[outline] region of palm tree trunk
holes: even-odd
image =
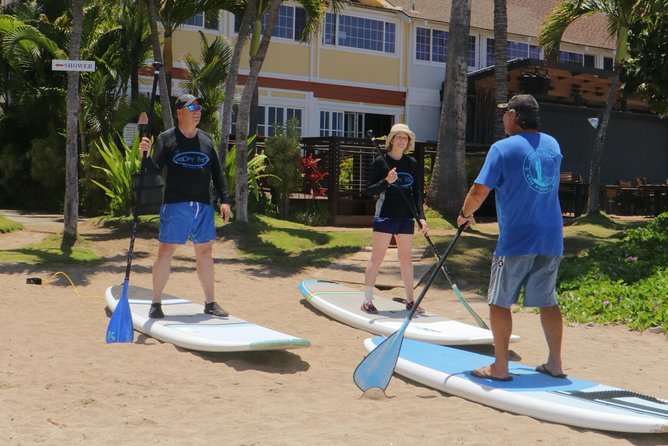
[[[221,164],[224,166],[227,155],[227,151],[229,143],[229,136],[231,128],[232,114],[232,107],[236,88],[241,55],[249,34],[250,26],[255,17],[256,9],[256,1],[249,1],[243,15],[242,22],[234,48],[234,51],[229,70],[224,93],[223,112],[221,127],[219,149],[219,156]]]
[[[257,83],[260,71],[266,55],[274,25],[276,21],[282,0],[271,0],[267,24],[257,54],[251,61],[249,73],[241,98],[237,123],[235,167],[237,172],[235,193],[236,207],[236,220],[242,222],[248,222],[248,179],[247,160],[248,150],[247,146],[249,117],[252,95]]]
[[[162,63],[162,57],[160,43],[160,38],[157,26],[158,18],[157,13],[155,8],[155,4],[153,0],[146,0],[149,21],[149,25],[151,30],[151,38],[154,61]],[[168,129],[174,126],[171,110],[170,97],[169,97],[166,78],[164,70],[160,70],[159,81],[160,100],[162,111],[162,116],[164,128]]]
[[[620,66],[616,64],[607,99],[606,105],[598,123],[595,141],[592,150],[592,156],[590,165],[587,214],[596,214],[600,213],[600,166],[603,153],[608,124],[611,116],[613,104],[617,101],[617,92],[620,80],[619,73]]]
[[[507,102],[508,96],[507,41],[507,4],[506,0],[494,0],[494,44],[495,64],[494,68],[495,80],[495,98],[496,104]],[[503,112],[495,107],[494,116],[494,140],[502,139],[505,135],[502,118]]]
[[[471,0],[453,0],[451,10],[451,19],[449,35],[444,98],[441,111],[439,139],[435,164],[428,195],[429,204],[443,214],[456,215],[464,200],[466,193],[466,168],[465,170],[467,85],[468,52]]]
[[[79,99],[79,71],[74,71],[68,72],[67,95],[66,153],[66,179],[64,203],[64,229],[61,244],[61,250],[70,248],[75,244],[77,237],[77,226],[79,202],[78,183],[78,157],[77,142],[78,116],[80,108]],[[73,0],[73,6],[72,33],[70,37],[69,50],[69,60],[78,60],[80,57],[81,39],[83,27],[83,0]]]

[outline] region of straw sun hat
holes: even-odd
[[[409,142],[406,151],[414,149],[415,139],[415,135],[413,131],[411,131],[409,127],[404,124],[400,123],[392,126],[391,130],[386,139],[386,147],[390,148],[390,144],[395,135],[399,133],[406,133],[409,137]]]

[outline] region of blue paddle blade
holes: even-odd
[[[364,392],[374,388],[385,390],[389,384],[399,356],[404,337],[404,333],[410,321],[407,317],[399,329],[375,348],[362,360],[354,371],[353,378],[356,385]]]
[[[116,305],[112,315],[107,329],[106,338],[106,343],[129,343],[133,342],[134,333],[131,312],[128,299],[128,295],[129,281],[127,280],[124,282],[122,294]]]

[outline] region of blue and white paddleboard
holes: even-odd
[[[374,303],[378,310],[378,314],[369,314],[362,311],[360,307],[364,300],[364,292],[337,283],[319,280],[303,280],[299,286],[300,290],[307,302],[325,314],[348,325],[379,335],[389,336],[400,328],[408,314],[404,304],[379,296],[374,296]],[[493,344],[493,337],[491,331],[477,326],[467,324],[431,313],[415,314],[405,332],[405,337],[432,343],[446,345],[460,345]],[[519,341],[519,336],[512,335],[511,342]]]
[[[535,371],[535,367],[515,362],[510,362],[510,373],[514,380],[507,382],[493,381],[472,376],[471,371],[489,364],[494,360],[488,356],[460,349],[430,344],[406,339],[403,343],[395,372],[400,375],[432,388],[498,409],[547,421],[583,428],[622,432],[649,433],[668,433],[668,401],[622,389],[572,377],[556,378]],[[373,350],[385,338],[374,338],[363,341],[367,351]]]
[[[204,305],[166,294],[163,295],[162,308],[165,315],[164,319],[153,319],[147,318],[153,291],[142,287],[130,286],[128,296],[134,329],[158,340],[191,350],[213,352],[225,352],[292,349],[310,346],[310,341],[270,329],[233,316],[223,318],[203,314]],[[122,292],[122,285],[109,287],[104,295],[107,304],[113,312]]]

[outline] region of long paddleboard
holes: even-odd
[[[388,336],[398,330],[408,314],[404,304],[378,296],[374,296],[374,304],[378,310],[378,314],[369,314],[362,311],[360,307],[364,299],[364,293],[360,291],[332,282],[318,280],[305,280],[300,283],[299,288],[306,301],[325,314],[338,321],[374,334]],[[419,340],[436,344],[449,345],[493,344],[493,338],[490,330],[467,324],[427,312],[422,314],[415,314],[407,328],[405,334],[406,338]],[[511,342],[519,340],[519,336],[513,336]]]
[[[143,287],[130,286],[128,296],[134,328],[138,331],[158,340],[191,350],[213,352],[226,352],[293,349],[310,346],[310,341],[270,329],[233,316],[222,318],[202,313],[205,306],[185,299],[166,294],[163,295],[162,308],[165,315],[164,319],[149,319],[148,314],[152,297],[152,291]],[[122,285],[108,287],[105,294],[106,303],[113,312],[122,292]]]
[[[668,432],[668,401],[622,389],[572,377],[556,378],[535,371],[535,367],[515,362],[510,362],[510,373],[513,379],[505,383],[471,376],[471,371],[492,363],[494,358],[460,349],[408,340],[404,340],[395,370],[398,374],[432,388],[498,409],[547,421],[583,428],[622,432],[651,433]],[[383,337],[364,340],[365,347],[369,352],[382,342]]]

